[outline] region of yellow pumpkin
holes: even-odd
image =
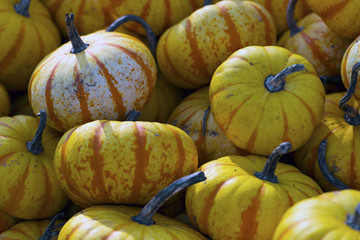
[[[0,2],[0,23],[1,27],[0,32],[0,81],[8,91],[22,91],[27,89],[30,77],[37,64],[50,52],[57,48],[60,44],[60,35],[58,30],[51,18],[50,14],[44,5],[40,1],[22,0],[4,0]]]
[[[229,56],[235,51],[243,47],[251,45],[275,45],[276,31],[272,17],[265,8],[256,3],[248,1],[220,1],[218,3],[206,6],[197,10],[177,24],[166,30],[160,37],[157,48],[157,55],[158,65],[167,80],[182,88],[195,89],[209,84],[212,75],[218,66]]]
[[[40,111],[40,121],[35,117],[22,115],[18,115],[13,117],[0,117],[0,133],[1,131],[0,144],[0,210],[11,216],[23,219],[42,219],[53,215],[62,209],[66,204],[68,199],[65,193],[62,189],[55,175],[53,161],[56,146],[61,136],[59,133],[45,126],[46,122],[46,112]]]
[[[0,234],[12,226],[15,225],[18,220],[15,218],[1,211],[0,212]]]
[[[229,139],[233,143],[240,148],[254,154],[264,155],[268,156],[276,146],[283,142],[291,142],[294,151],[307,142],[315,128],[320,122],[324,109],[325,92],[324,87],[311,64],[303,57],[283,48],[275,46],[249,46],[235,52],[225,61],[219,67],[214,74],[210,84],[209,94],[211,110],[215,120],[219,127]]]
[[[190,220],[203,234],[210,236],[214,240],[234,239],[259,240],[270,240],[277,225],[285,211],[291,206],[302,199],[319,195],[322,191],[315,181],[303,174],[296,168],[290,165],[278,162],[281,155],[287,153],[290,149],[292,144],[286,143],[282,143],[279,147],[275,149],[268,159],[257,155],[237,156],[236,155],[223,157],[204,164],[198,170],[204,172],[207,179],[204,183],[198,183],[188,187],[186,193],[186,208]]]
[[[8,116],[10,113],[11,104],[10,101],[10,97],[7,91],[4,86],[0,83],[0,117],[3,116]]]
[[[338,239],[345,240],[360,240],[360,231],[359,219],[360,213],[360,192],[357,190],[343,190],[324,193],[318,196],[303,200],[299,202],[286,211],[276,229],[273,240],[311,240],[315,239],[332,240]]]

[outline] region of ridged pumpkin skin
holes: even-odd
[[[1,233],[8,229],[12,226],[16,224],[17,220],[17,219],[1,211],[0,212],[0,233]]]
[[[157,224],[150,226],[137,223],[132,221],[131,217],[135,216],[140,213],[141,208],[126,206],[120,206],[100,205],[87,208],[74,216],[68,220],[61,230],[59,236],[59,240],[65,239],[72,240],[96,240],[100,239],[115,240],[121,239],[124,240],[137,240],[160,239],[165,239],[170,240],[174,239],[189,240],[205,240],[206,238],[198,232],[189,226],[173,219],[157,214],[153,218]]]
[[[120,203],[144,205],[159,191],[177,179],[195,171],[198,165],[196,146],[188,135],[180,129],[173,126],[159,123],[123,121],[103,121],[94,121],[74,128],[65,133],[59,141],[54,159],[56,175],[65,191],[73,202],[82,207],[87,207],[97,204]]]
[[[148,48],[139,40],[131,36],[115,32],[106,32],[102,30],[82,37],[83,41],[90,45],[83,51],[76,54],[69,53],[72,47],[70,42],[65,44],[49,55],[38,65],[32,75],[29,87],[29,99],[34,112],[44,109],[48,112],[48,125],[64,133],[73,127],[98,119],[121,120],[132,110],[141,110],[149,99],[156,83],[156,76],[157,70],[155,61]]]
[[[171,27],[161,35],[157,48],[157,57],[159,67],[167,79],[177,86],[184,88],[195,89],[207,85],[210,81],[212,75],[218,66],[229,56],[235,51],[243,47],[251,45],[275,45],[276,29],[272,18],[265,8],[258,4],[250,1],[222,1],[215,4],[209,5],[199,9],[177,24]]]
[[[66,204],[68,199],[61,187],[55,175],[53,161],[56,146],[61,136],[58,132],[46,127],[42,137],[44,151],[39,154],[33,154],[27,150],[26,143],[32,140],[38,127],[39,122],[36,117],[19,115],[12,117],[1,117],[0,120],[0,186],[0,210],[12,216],[23,219],[39,219],[46,218],[55,214],[61,210]]]
[[[356,240],[360,239],[360,232],[353,229],[345,223],[349,214],[354,215],[356,206],[360,203],[360,192],[356,190],[344,190],[325,193],[315,197],[301,201],[293,206],[285,213],[276,229],[273,240],[310,240],[314,239],[331,240]]]
[[[303,27],[302,31],[290,37],[290,31],[285,32],[281,37],[277,45],[285,48],[296,54],[303,56],[312,64],[319,76],[333,76],[340,75],[341,61],[346,50],[351,43],[351,41],[347,39],[341,38],[330,30],[319,16],[314,13],[311,13],[300,20],[297,24],[299,27]]]
[[[360,18],[358,12],[359,7],[360,9],[360,1],[356,0],[325,0],[327,1],[319,0],[307,0],[308,5],[312,10],[314,12],[322,18],[331,31],[340,36],[348,39],[353,40],[360,34]]]
[[[337,188],[330,184],[323,176],[320,171],[318,163],[318,151],[319,145],[322,140],[327,140],[326,158],[327,166],[334,176],[351,188],[360,190],[360,145],[358,140],[360,139],[360,126],[354,126],[346,122],[344,118],[344,113],[339,107],[340,100],[344,95],[344,93],[334,93],[326,96],[324,115],[319,125],[314,131],[308,142],[302,147],[295,152],[295,162],[301,171],[308,175],[318,182],[324,191],[338,190]],[[347,103],[358,111],[360,110],[360,102],[352,99]]]
[[[219,127],[230,140],[238,147],[254,154],[268,156],[281,142],[291,142],[293,151],[305,144],[310,137],[314,129],[320,122],[324,109],[325,91],[323,85],[311,64],[303,57],[280,47],[272,46],[263,47],[259,46],[251,46],[239,50],[234,53],[216,70],[211,81],[209,91],[211,111]],[[305,70],[288,75],[284,80],[284,90],[276,92],[270,92],[264,86],[265,79],[270,76],[274,76],[284,69],[295,64],[304,64]]]
[[[4,86],[0,83],[0,117],[3,116],[8,116],[10,114],[10,110],[11,106],[10,97],[7,91]]]
[[[309,197],[316,196],[323,192],[315,181],[303,174],[296,168],[288,164],[278,163],[275,173],[277,176],[279,183],[272,183],[258,178],[254,176],[254,172],[261,172],[266,162],[266,158],[254,155],[246,156],[227,156],[206,163],[198,169],[204,172],[207,179],[204,183],[198,183],[187,188],[186,196],[186,208],[190,221],[203,233],[210,236],[213,240],[243,239],[250,240],[266,240],[271,239],[276,226],[285,211],[296,202]]]
[[[210,107],[209,96],[209,87],[204,87],[189,95],[175,108],[167,122],[184,130],[193,140],[197,148],[199,160],[199,166],[211,160],[228,155],[242,155],[246,153],[232,144],[217,125],[210,110],[206,118],[205,125],[203,120],[206,110]],[[203,133],[205,126],[205,137]]]
[[[0,32],[0,81],[8,91],[22,91],[27,89],[30,77],[37,64],[50,52],[56,49],[60,44],[60,34],[52,19],[50,14],[44,5],[36,0],[31,1],[29,11],[29,18],[19,14],[14,10],[14,5],[20,2],[19,0],[5,0],[0,2],[0,23],[1,27]]]
[[[124,15],[131,14],[136,15],[140,17],[146,21],[150,26],[156,36],[160,36],[166,29],[179,22],[190,15],[194,11],[202,6],[204,0],[135,0],[137,1],[129,0],[123,0],[116,3],[114,7],[109,6],[109,11],[113,20],[114,20]],[[134,23],[128,23],[124,25],[127,28],[144,35],[145,33],[143,28],[140,24]]]

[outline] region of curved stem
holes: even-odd
[[[32,0],[21,0],[18,4],[14,5],[14,8],[17,13],[22,15],[23,16],[27,17],[31,16],[29,14],[29,8],[31,1]]]
[[[204,0],[203,7],[209,5],[211,5],[213,1],[211,0]]]
[[[347,215],[347,221],[345,223],[349,226],[355,230],[360,231],[360,204],[358,204],[355,209],[355,213],[353,215],[351,214]]]
[[[111,32],[115,31],[118,27],[125,23],[129,21],[133,21],[141,24],[144,28],[145,29],[148,42],[149,42],[150,50],[154,58],[156,58],[156,53],[157,39],[149,24],[143,19],[135,15],[124,15],[113,22],[106,30],[107,32]]]
[[[202,133],[203,137],[205,137],[206,131],[206,122],[210,109],[210,105],[205,111],[203,116],[203,120],[202,120],[203,122],[202,127],[203,125]]]
[[[360,70],[360,62],[359,62],[355,64],[354,65],[352,69],[351,80],[350,85],[346,93],[340,101],[339,106],[345,113],[344,117],[346,121],[347,122],[352,125],[360,125],[360,117],[357,111],[352,107],[347,104],[347,103],[351,98],[355,92],[356,88],[358,75],[358,71]]]
[[[131,110],[126,117],[126,121],[137,121],[141,114],[140,111]]]
[[[276,167],[279,161],[280,157],[284,154],[288,153],[291,149],[292,147],[291,143],[287,142],[283,143],[281,143],[269,156],[262,172],[255,172],[255,176],[263,180],[269,181],[273,183],[278,183],[277,177],[275,174]]]
[[[155,224],[155,222],[152,218],[161,206],[170,198],[175,194],[193,184],[206,180],[204,172],[199,171],[178,179],[162,190],[150,200],[148,204],[145,205],[137,216],[132,217],[132,221],[149,226]]]
[[[39,154],[44,151],[42,144],[42,137],[44,130],[46,126],[47,115],[45,110],[42,109],[37,115],[38,116],[40,116],[40,120],[38,128],[32,141],[28,141],[26,144],[27,148],[28,151],[34,154]]]
[[[295,8],[296,6],[297,0],[290,0],[287,7],[287,22],[290,32],[290,37],[295,35],[303,30],[303,28],[301,28],[298,26],[294,17]]]
[[[39,240],[49,240],[53,237],[58,235],[60,231],[60,230],[53,231],[56,229],[63,226],[65,223],[66,222],[58,224],[55,225],[55,222],[60,219],[63,219],[65,215],[65,213],[63,212],[61,212],[59,213],[53,217],[51,221],[41,237],[40,236]]]
[[[320,79],[323,84],[341,84],[342,82],[341,76],[340,75],[332,76],[326,76],[322,75],[321,77],[320,75]]]
[[[318,162],[320,170],[322,174],[326,179],[331,184],[339,189],[349,189],[349,187],[336,178],[331,172],[328,168],[326,162],[326,154],[327,140],[322,140],[319,146],[318,155]]]
[[[78,53],[79,53],[86,49],[89,45],[89,44],[84,43],[81,38],[74,23],[74,14],[72,13],[67,13],[66,15],[65,13],[66,19],[65,19],[67,31],[68,35],[73,47],[72,48],[70,52],[75,54]]]
[[[275,76],[271,75],[266,78],[264,84],[266,89],[270,92],[275,92],[280,91],[284,89],[285,82],[285,78],[289,75],[293,73],[301,71],[305,69],[304,65],[300,64],[295,64],[291,66],[286,68],[281,71],[276,75]]]

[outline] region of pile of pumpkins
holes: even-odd
[[[360,68],[360,32],[359,1],[321,0],[108,0],[101,1],[29,0],[1,0],[0,8],[0,239],[206,239],[223,240],[360,239],[360,144],[357,136],[360,132],[360,86],[357,82]]]

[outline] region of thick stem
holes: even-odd
[[[14,5],[14,8],[17,13],[20,14],[25,17],[29,17],[30,16],[29,13],[29,5],[30,7],[31,0],[21,0],[18,4]]]
[[[79,53],[86,49],[89,45],[89,44],[84,43],[81,38],[74,23],[74,14],[72,13],[69,13],[65,14],[66,18],[65,19],[68,36],[73,46],[70,52],[74,54]]]
[[[149,24],[143,19],[135,15],[124,15],[113,22],[106,30],[108,32],[112,32],[114,31],[123,24],[129,21],[133,21],[141,24],[144,28],[145,29],[148,42],[149,42],[150,50],[154,58],[156,59],[156,53],[157,39]]]
[[[50,223],[46,229],[43,234],[39,239],[40,240],[50,240],[52,237],[60,235],[59,234],[60,230],[54,230],[56,229],[63,226],[65,223],[66,222],[58,224],[55,225],[55,222],[60,219],[64,219],[65,215],[65,213],[63,212],[61,212],[59,213],[53,217]]]
[[[137,121],[141,114],[140,111],[131,110],[126,117],[126,121]]]
[[[211,5],[213,1],[211,0],[204,0],[203,5],[204,6]]]
[[[327,165],[326,160],[326,154],[327,140],[322,140],[319,146],[318,155],[318,162],[320,170],[322,174],[326,179],[331,184],[339,189],[349,189],[349,187],[343,183],[332,174]]]
[[[347,217],[347,221],[345,223],[349,226],[355,230],[360,231],[360,204],[358,204],[355,209],[355,213],[353,214],[349,214]]]
[[[276,174],[275,176],[275,171],[280,158],[282,155],[287,153],[291,150],[292,146],[290,142],[284,142],[286,143],[281,143],[269,156],[262,172],[255,172],[255,176],[259,178],[260,179],[268,181],[274,183],[278,183],[278,180]]]
[[[290,32],[290,37],[295,35],[303,30],[303,28],[301,28],[298,26],[294,17],[295,8],[296,6],[297,0],[290,0],[287,7],[287,22]]]
[[[305,69],[304,65],[300,64],[295,64],[291,66],[286,68],[281,71],[276,75],[275,76],[271,75],[266,78],[264,84],[266,89],[270,92],[277,92],[283,90],[284,90],[285,83],[285,79],[288,75],[301,71]]]
[[[132,221],[149,226],[155,224],[155,222],[152,218],[161,206],[170,198],[178,192],[184,189],[193,184],[206,180],[204,172],[199,171],[178,179],[162,190],[150,200],[148,204],[145,205],[137,216],[132,217]]]
[[[344,117],[345,121],[352,125],[360,125],[360,117],[357,111],[352,107],[347,104],[347,103],[351,98],[355,92],[356,88],[358,75],[358,71],[360,70],[360,62],[359,62],[355,64],[354,65],[352,69],[351,80],[350,85],[346,93],[340,101],[339,106],[344,112],[345,113]]]
[[[203,137],[205,137],[206,131],[206,122],[210,109],[210,105],[205,111],[203,116],[203,120],[202,120],[203,122],[202,127],[203,125],[202,133]]]
[[[47,116],[46,111],[42,109],[37,115],[38,116],[40,116],[40,120],[38,128],[32,141],[28,141],[26,144],[27,148],[28,151],[34,154],[39,154],[44,151],[42,144],[42,137],[44,130],[46,126]]]

